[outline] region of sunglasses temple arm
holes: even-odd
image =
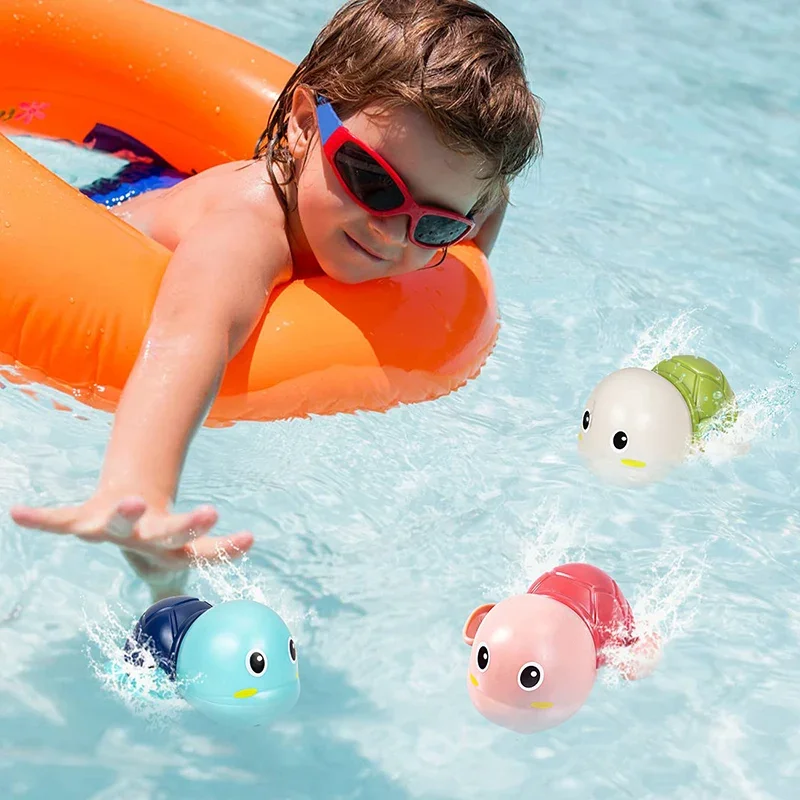
[[[493,248],[503,223],[508,203],[508,201],[504,198],[495,209],[490,212],[487,216],[479,215],[474,228],[470,232],[465,240],[473,240],[484,254],[488,257]]]

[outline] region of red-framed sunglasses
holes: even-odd
[[[354,136],[344,125],[327,99],[318,96],[316,111],[323,151],[339,181],[352,199],[372,215],[379,217],[401,215],[409,215],[408,237],[417,246],[436,250],[456,244],[472,230],[475,224],[473,219],[448,210],[419,204],[414,200],[405,184],[393,167],[373,149]]]

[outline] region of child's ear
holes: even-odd
[[[311,92],[306,87],[298,86],[294,90],[287,128],[287,140],[290,152],[294,158],[302,160],[307,154],[316,126],[315,102]]]

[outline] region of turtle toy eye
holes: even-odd
[[[255,677],[259,677],[265,673],[269,664],[266,656],[262,651],[255,649],[249,652],[246,657],[246,667],[249,673]]]
[[[518,674],[517,682],[520,688],[528,692],[533,691],[539,688],[543,682],[544,678],[544,671],[541,665],[536,662],[528,662],[522,666]]]
[[[477,667],[480,672],[485,672],[488,668],[490,661],[490,654],[488,646],[484,643],[481,643],[478,648],[476,655],[476,663]]]
[[[622,451],[626,449],[629,441],[627,433],[623,431],[617,431],[612,437],[612,444],[614,448],[618,451]]]
[[[293,638],[291,636],[288,641],[288,646],[289,656],[292,663],[297,663],[297,652],[295,643]]]
[[[591,415],[588,409],[584,411],[582,419],[582,428],[585,432],[589,429],[591,421]]]

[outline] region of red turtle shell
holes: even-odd
[[[625,646],[633,643],[633,613],[618,584],[603,570],[585,563],[571,563],[557,567],[538,578],[528,589],[528,593],[548,596],[564,604],[580,616],[586,624],[592,636],[597,654],[597,667],[602,666],[606,660],[602,653],[603,648],[610,645]]]

